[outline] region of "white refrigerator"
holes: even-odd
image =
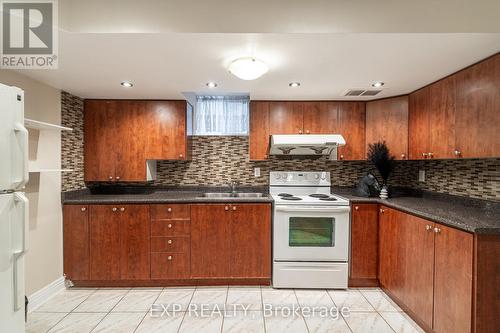
[[[0,321],[3,331],[13,333],[25,332],[25,306],[24,255],[27,249],[28,207],[28,200],[22,191],[28,180],[29,173],[28,168],[28,132],[24,126],[24,94],[21,89],[0,84]]]

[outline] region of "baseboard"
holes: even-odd
[[[28,308],[28,312],[32,312],[42,305],[62,290],[65,289],[65,280],[64,275],[56,280],[39,290],[32,294],[28,296],[29,303]]]

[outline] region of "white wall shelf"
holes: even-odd
[[[55,172],[71,172],[74,170],[70,169],[50,169],[46,168],[48,169],[35,169],[29,170],[29,173],[38,173]]]
[[[72,131],[73,129],[71,128],[53,124],[39,121],[25,118],[24,123],[27,128],[41,130],[47,130],[66,131]]]

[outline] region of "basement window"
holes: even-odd
[[[210,135],[217,136],[233,136],[248,135],[249,127],[249,96],[202,96],[200,95],[196,97],[196,105],[194,113],[194,134],[200,136],[206,136]]]

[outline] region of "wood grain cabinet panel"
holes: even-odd
[[[151,252],[159,252],[180,253],[189,253],[190,249],[190,236],[169,236],[165,237],[151,237]]]
[[[230,233],[230,227],[232,215],[228,204],[197,204],[191,206],[191,274],[193,278],[230,278],[230,261],[228,257],[231,250],[229,241]]]
[[[170,220],[151,220],[151,236],[189,236],[191,232],[191,223],[189,219],[174,219]]]
[[[408,135],[409,153],[409,159],[413,160],[426,159],[430,150],[430,115],[431,111],[430,106],[430,87],[425,87],[409,95]]]
[[[378,286],[377,278],[378,268],[378,218],[379,210],[377,204],[353,204],[351,212],[351,248],[350,271],[349,287],[357,287]]]
[[[126,280],[148,280],[150,277],[150,223],[149,206],[145,205],[120,205],[118,209],[118,214],[120,221],[120,247],[121,251],[120,258],[120,263],[121,279]]]
[[[90,258],[89,249],[89,207],[86,205],[64,205],[63,210],[63,237],[64,273],[69,280],[87,280],[90,278],[89,269],[89,262]]]
[[[230,273],[232,277],[251,278],[271,278],[271,206],[268,204],[231,204],[232,219],[230,226],[230,252],[228,253],[230,258]]]
[[[270,134],[303,134],[303,104],[295,102],[269,102],[269,128]]]
[[[151,217],[153,220],[166,219],[190,219],[190,205],[186,204],[156,204],[150,206],[151,210]]]
[[[438,231],[435,235],[435,259],[434,282],[434,323],[433,328],[436,333],[454,332],[461,333],[471,332],[472,314],[473,262],[474,241],[472,234],[441,225],[436,225]]]
[[[366,160],[365,125],[366,119],[365,106],[365,102],[339,102],[338,113],[338,127],[335,129],[334,134],[341,134],[344,138],[346,142],[346,146],[339,147],[338,152],[338,158],[342,160]]]
[[[120,258],[121,254],[120,238],[120,216],[118,212],[117,206],[105,205],[92,205],[90,208],[90,274],[90,280],[118,280],[121,278],[120,267],[121,262]]]
[[[269,116],[269,102],[263,101],[250,101],[249,134],[249,156],[250,160],[264,160],[268,159],[270,139]]]
[[[335,102],[296,102],[302,104],[303,116],[303,134],[337,134],[339,125],[338,122],[338,115],[339,103]]]
[[[463,70],[455,74],[456,88],[455,131],[456,131],[455,142],[456,150],[460,152],[460,157],[467,158],[492,157],[496,157],[500,156],[500,132],[497,127],[500,122],[500,53],[480,63]]]
[[[169,279],[189,279],[191,275],[190,270],[191,263],[189,253],[151,253],[151,278],[154,279],[168,280]]]
[[[408,158],[408,96],[401,96],[366,103],[366,148],[370,144],[380,141],[385,141],[390,151],[390,153],[394,155],[396,159],[403,160]]]

